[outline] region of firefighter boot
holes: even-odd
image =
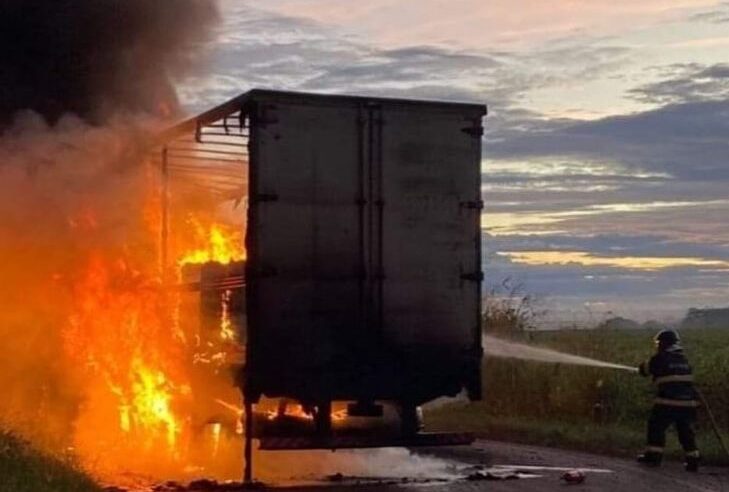
[[[637,457],[638,462],[650,467],[657,467],[661,465],[662,457],[662,453],[651,451],[647,451]]]
[[[696,454],[687,454],[686,459],[684,463],[684,467],[686,471],[691,472],[698,472],[700,460],[700,457],[697,452]]]

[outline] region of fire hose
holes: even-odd
[[[729,449],[726,444],[719,430],[719,427],[716,420],[714,415],[706,399],[702,392],[697,388],[696,392],[703,406],[706,410],[713,431],[719,443],[727,458],[729,458]]]

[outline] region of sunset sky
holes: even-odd
[[[483,168],[485,271],[490,287],[512,277],[540,299],[540,304],[565,318],[613,313],[643,318],[680,316],[688,306],[729,306],[729,2],[698,0],[490,0],[369,0],[363,3],[349,0],[222,0],[223,17],[206,72],[186,83],[180,94],[190,112],[206,109],[253,87],[488,103]]]

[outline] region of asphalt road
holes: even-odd
[[[471,446],[454,448],[422,449],[407,459],[427,461],[430,471],[423,476],[418,471],[418,466],[399,468],[396,455],[391,458],[392,466],[373,465],[370,471],[380,472],[361,476],[333,475],[317,477],[313,484],[283,487],[286,491],[317,492],[402,491],[406,490],[464,492],[478,491],[501,492],[559,491],[610,492],[710,492],[729,491],[729,469],[705,467],[697,474],[685,472],[679,462],[669,462],[656,469],[645,468],[631,460],[539,447],[481,440]],[[586,479],[580,484],[569,485],[560,478],[567,470],[581,470]],[[188,488],[189,492],[217,490],[213,487]],[[434,464],[443,466],[433,471]],[[223,490],[239,490],[229,486]],[[373,464],[378,458],[373,454]],[[409,470],[406,475],[400,470]]]
[[[454,488],[447,487],[442,490],[533,491],[568,490],[618,492],[626,491],[637,492],[684,492],[729,491],[729,469],[704,467],[698,474],[684,472],[681,462],[668,462],[659,468],[646,468],[631,460],[539,447],[489,441],[477,441],[472,447],[439,451],[465,463],[477,463],[486,467],[528,471],[537,476],[513,480],[456,483]],[[586,478],[582,484],[568,485],[560,478],[567,470],[581,470]]]

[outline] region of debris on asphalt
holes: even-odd
[[[214,490],[218,488],[218,482],[213,480],[205,479],[201,479],[190,482],[188,488],[198,490],[204,490],[202,491],[210,490]]]
[[[340,482],[344,481],[345,476],[341,473],[334,473],[336,474],[329,475],[326,477],[327,481],[334,482]]]
[[[414,484],[423,485],[427,484],[446,483],[453,481],[453,478],[429,477],[404,477],[350,476],[339,473],[324,476],[324,481],[335,483],[345,483],[351,485],[377,485],[382,486],[391,485]]]
[[[226,481],[220,482],[215,480],[205,479],[201,479],[190,482],[186,485],[173,481],[168,481],[150,488],[154,492],[238,492],[248,490],[262,490],[266,486],[261,482],[255,481],[249,484],[245,484],[237,481]],[[112,490],[106,491],[103,492],[129,492],[125,490],[116,491]]]
[[[561,477],[567,484],[574,485],[584,483],[586,476],[582,471],[578,470],[571,470],[564,473]]]
[[[177,482],[173,481],[168,481],[164,483],[156,485],[152,488],[153,492],[176,492],[185,490],[186,488],[185,486]]]
[[[518,479],[522,477],[517,473],[509,472],[505,473],[481,472],[480,471],[469,474],[464,478],[468,481],[478,481],[501,480],[507,480]]]

